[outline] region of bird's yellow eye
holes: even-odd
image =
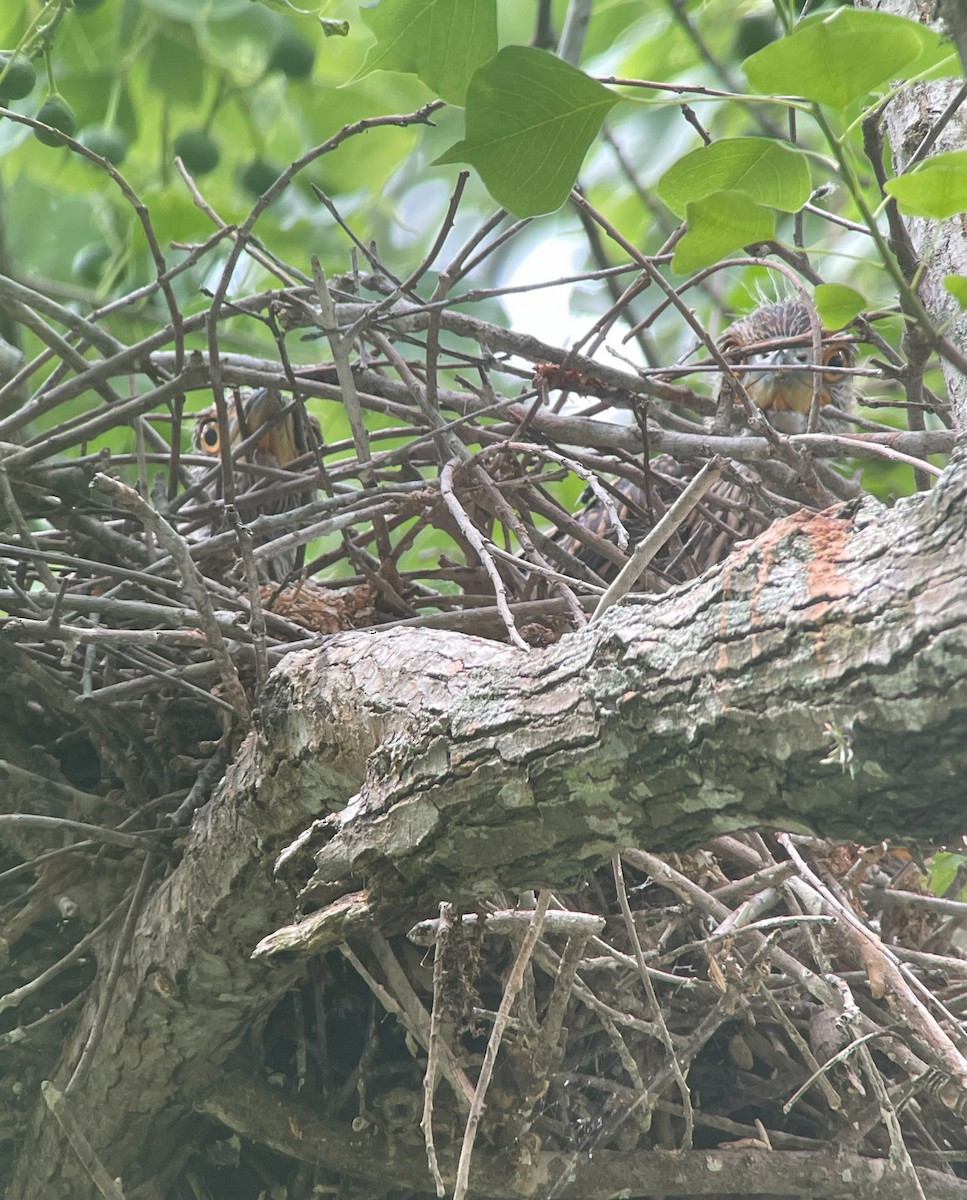
[[[219,432],[217,422],[213,420],[209,420],[203,426],[200,432],[199,439],[201,448],[207,453],[216,454],[219,452],[220,444]]]

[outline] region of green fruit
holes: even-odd
[[[275,43],[270,54],[267,67],[268,71],[280,71],[290,78],[301,79],[308,77],[311,73],[315,57],[315,48],[291,30],[283,33]]]
[[[36,72],[30,60],[23,54],[18,52],[0,51],[0,73],[6,72],[0,83],[0,96],[3,102],[25,98],[31,92],[36,82]]]
[[[76,120],[74,112],[70,106],[60,95],[54,94],[47,98],[36,114],[36,119],[68,135],[73,135],[76,127]],[[54,135],[45,131],[35,130],[35,137],[44,144],[55,147],[63,145],[62,141]]]
[[[217,142],[205,132],[199,130],[182,132],[174,139],[174,154],[181,158],[186,169],[192,174],[203,175],[215,169],[220,161],[220,151]]]
[[[113,257],[112,252],[104,242],[95,242],[88,244],[80,249],[74,257],[71,270],[73,275],[79,282],[88,287],[95,288],[99,285],[104,277],[106,270]]]
[[[240,185],[246,192],[255,198],[260,197],[276,180],[281,172],[280,168],[260,158],[253,160],[240,170],[237,177]]]
[[[128,142],[124,135],[116,128],[107,126],[88,126],[79,133],[78,139],[86,148],[99,155],[115,166],[119,166],[125,158],[128,146]]]

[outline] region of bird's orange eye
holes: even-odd
[[[823,377],[827,382],[836,382],[838,386],[852,387],[849,377],[838,373],[836,368],[848,368],[852,366],[854,360],[851,348],[847,345],[834,345],[824,348],[823,362],[825,369]]]
[[[215,454],[219,453],[220,440],[218,427],[216,421],[209,421],[201,428],[199,439],[201,447],[206,453]]]

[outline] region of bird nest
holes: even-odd
[[[18,821],[3,826],[5,1041],[25,1079],[47,1074],[96,967],[84,952],[125,907],[140,834],[183,829],[218,781],[248,728],[267,674],[283,656],[342,629],[438,627],[538,648],[583,625],[629,557],[630,546],[667,515],[710,457],[719,455],[718,480],[678,516],[627,585],[661,591],[698,576],[781,514],[852,500],[863,492],[854,466],[876,460],[908,466],[924,485],[951,444],[942,401],[923,391],[907,432],[853,411],[782,434],[737,392],[732,417],[723,418],[713,379],[738,363],[733,347],[696,337],[696,355],[676,370],[615,365],[469,315],[477,293],[426,302],[377,263],[371,276],[305,277],[257,252],[280,286],[226,299],[233,258],[203,311],[179,310],[176,269],[152,286],[83,316],[22,284],[2,281],[7,315],[46,345],[0,389],[0,592],[4,754]],[[228,1178],[291,1182],[314,1128],[313,1180],[321,1186],[376,1169],[378,1189],[433,1190],[427,1162],[454,1168],[483,1077],[490,1072],[486,1114],[476,1111],[475,1191],[490,1196],[562,1192],[574,1176],[584,1193],[707,1194],[710,1170],[722,1192],[777,1194],[792,1170],[807,1193],[839,1194],[847,1163],[855,1194],[911,1196],[933,1179],[958,1196],[966,1154],[958,1048],[967,963],[957,937],[963,905],[929,896],[915,857],[795,838],[726,837],[677,860],[630,852],[573,895],[542,896],[539,914],[496,896],[472,913],[430,913],[408,940],[373,938],[329,955],[263,1024],[255,1058],[288,1117],[270,1139],[224,1140],[224,1125],[245,1132],[229,1083],[207,1103],[215,1121],[200,1134],[196,1169],[219,1196]],[[263,393],[295,451],[261,458],[238,412]],[[378,1131],[394,1154],[394,1182],[361,1152],[353,1168],[333,1142]],[[113,332],[134,327],[138,306],[161,300],[168,314],[140,339]],[[896,352],[865,326],[883,372],[903,374]],[[869,1163],[889,1160],[898,1192]],[[212,245],[191,251],[188,266],[216,252]],[[657,308],[685,306],[673,292]],[[14,1132],[24,1114],[7,1105]]]

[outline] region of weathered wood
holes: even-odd
[[[472,640],[423,631],[335,638],[323,651],[290,655],[276,673],[264,703],[265,728],[310,792],[319,764],[318,726],[329,721],[377,743],[359,792],[333,823],[334,837],[318,851],[310,892],[317,901],[365,882],[376,921],[397,928],[442,895],[465,900],[500,887],[572,882],[621,846],[680,849],[719,833],[755,826],[808,827],[825,835],[869,841],[894,833],[927,839],[955,835],[962,826],[961,772],[967,765],[967,661],[964,649],[965,473],[961,464],[932,493],[885,510],[875,504],[783,520],[693,586],[624,604],[597,626],[530,655],[493,646],[487,665],[471,666],[464,658]],[[426,671],[434,673],[436,686],[410,711]]]
[[[175,1124],[251,1023],[293,983],[299,967],[272,968],[250,957],[258,941],[295,913],[295,896],[271,872],[279,848],[329,811],[335,836],[315,854],[314,898],[333,901],[331,923],[314,948],[347,935],[342,893],[365,888],[353,919],[397,930],[447,897],[465,900],[499,888],[574,881],[621,846],[678,849],[719,833],[752,826],[811,827],[825,834],[869,841],[894,832],[927,839],[961,831],[967,750],[967,467],[962,456],[934,491],[885,510],[875,505],[783,520],[693,585],[619,605],[598,625],[530,654],[462,635],[419,630],[337,635],[321,651],[293,653],[276,669],[262,703],[259,732],[248,739],[212,802],[195,821],[185,859],[153,897],[140,923],[131,969],[125,974],[89,1076],[69,1098],[111,1173],[124,1175],[135,1162],[149,1175],[172,1150]],[[41,1112],[35,1132],[44,1153],[23,1154],[11,1198],[87,1195],[68,1153],[49,1144],[58,1134]],[[83,1021],[54,1083],[63,1088],[89,1024]],[[286,867],[301,884],[313,863],[297,853]],[[37,1162],[57,1164],[54,1176],[38,1177]]]

